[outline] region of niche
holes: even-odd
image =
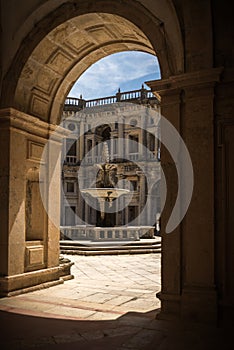
[[[45,212],[40,193],[39,171],[37,167],[29,169],[27,174],[26,191],[26,211],[25,215],[26,219],[26,241],[33,241],[38,240],[42,241],[44,237],[44,232]]]

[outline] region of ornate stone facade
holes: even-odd
[[[100,226],[99,212],[85,201],[80,190],[93,186],[93,179],[92,174],[98,163],[102,163],[103,141],[108,143],[110,162],[117,165],[117,176],[120,181],[125,182],[124,187],[132,191],[132,197],[130,203],[127,198],[120,200],[119,204],[115,204],[115,212],[111,216],[108,226],[134,226],[138,233],[137,237],[142,236],[142,227],[154,225],[156,230],[156,220],[160,215],[160,158],[159,134],[160,130],[160,108],[158,99],[148,91],[142,87],[143,89],[124,93],[118,92],[115,96],[89,101],[81,99],[68,98],[65,105],[65,109],[62,116],[62,126],[71,131],[68,137],[64,142],[63,151],[63,157],[64,162],[62,176],[61,228],[66,237],[75,239],[79,237],[85,238],[85,234],[79,235],[80,231],[84,232],[84,225]],[[140,215],[146,204],[147,200],[149,201],[147,213]],[[79,230],[78,227],[72,231],[70,226],[83,225]],[[149,228],[149,236],[154,235],[154,229]],[[100,126],[94,125],[100,120]]]

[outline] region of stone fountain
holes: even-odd
[[[95,187],[84,189],[80,191],[83,193],[88,194],[97,199],[99,203],[100,207],[100,222],[97,224],[102,227],[109,227],[114,226],[114,224],[109,213],[107,213],[109,208],[111,208],[114,200],[123,195],[130,194],[130,191],[127,189],[122,189],[115,187],[118,181],[117,170],[117,165],[110,162],[108,146],[106,140],[103,144],[102,158],[103,164],[97,164],[98,171],[97,173]]]

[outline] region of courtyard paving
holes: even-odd
[[[65,256],[74,262],[72,269],[74,279],[53,287],[32,292],[12,297],[0,299],[0,308],[1,334],[0,341],[1,349],[45,349],[112,350],[150,350],[157,349],[161,350],[192,349],[218,349],[223,335],[217,337],[216,329],[211,328],[186,325],[157,320],[155,318],[160,309],[160,303],[154,294],[160,290],[160,254],[141,254],[139,255],[84,256]]]
[[[85,321],[79,330],[69,334],[55,331],[52,336],[44,335],[40,336],[35,334],[35,330],[26,331],[27,337],[21,333],[16,337],[12,336],[6,339],[4,345],[10,348],[28,348],[38,346],[67,345],[79,341],[79,347],[84,343],[100,340],[105,337],[114,338],[132,335],[139,332],[139,327],[131,320],[124,319],[124,314],[128,316],[132,313],[145,315],[144,321],[149,322],[154,320],[156,313],[160,306],[160,302],[156,297],[155,293],[160,290],[160,254],[131,255],[87,256],[62,255],[73,261],[72,272],[74,279],[53,287],[12,297],[0,299],[0,311],[18,315],[24,315],[22,322],[28,318],[33,317],[32,321],[36,318],[64,320],[77,321]],[[115,321],[121,319],[122,327]],[[100,320],[103,326],[99,328]]]

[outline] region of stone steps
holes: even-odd
[[[60,246],[61,254],[84,255],[91,256],[95,255],[130,254],[140,254],[161,253],[161,241],[159,238],[156,240],[150,241],[142,240],[144,241],[124,242],[119,243],[107,241],[101,242],[92,242],[84,244],[79,241],[60,241]]]

